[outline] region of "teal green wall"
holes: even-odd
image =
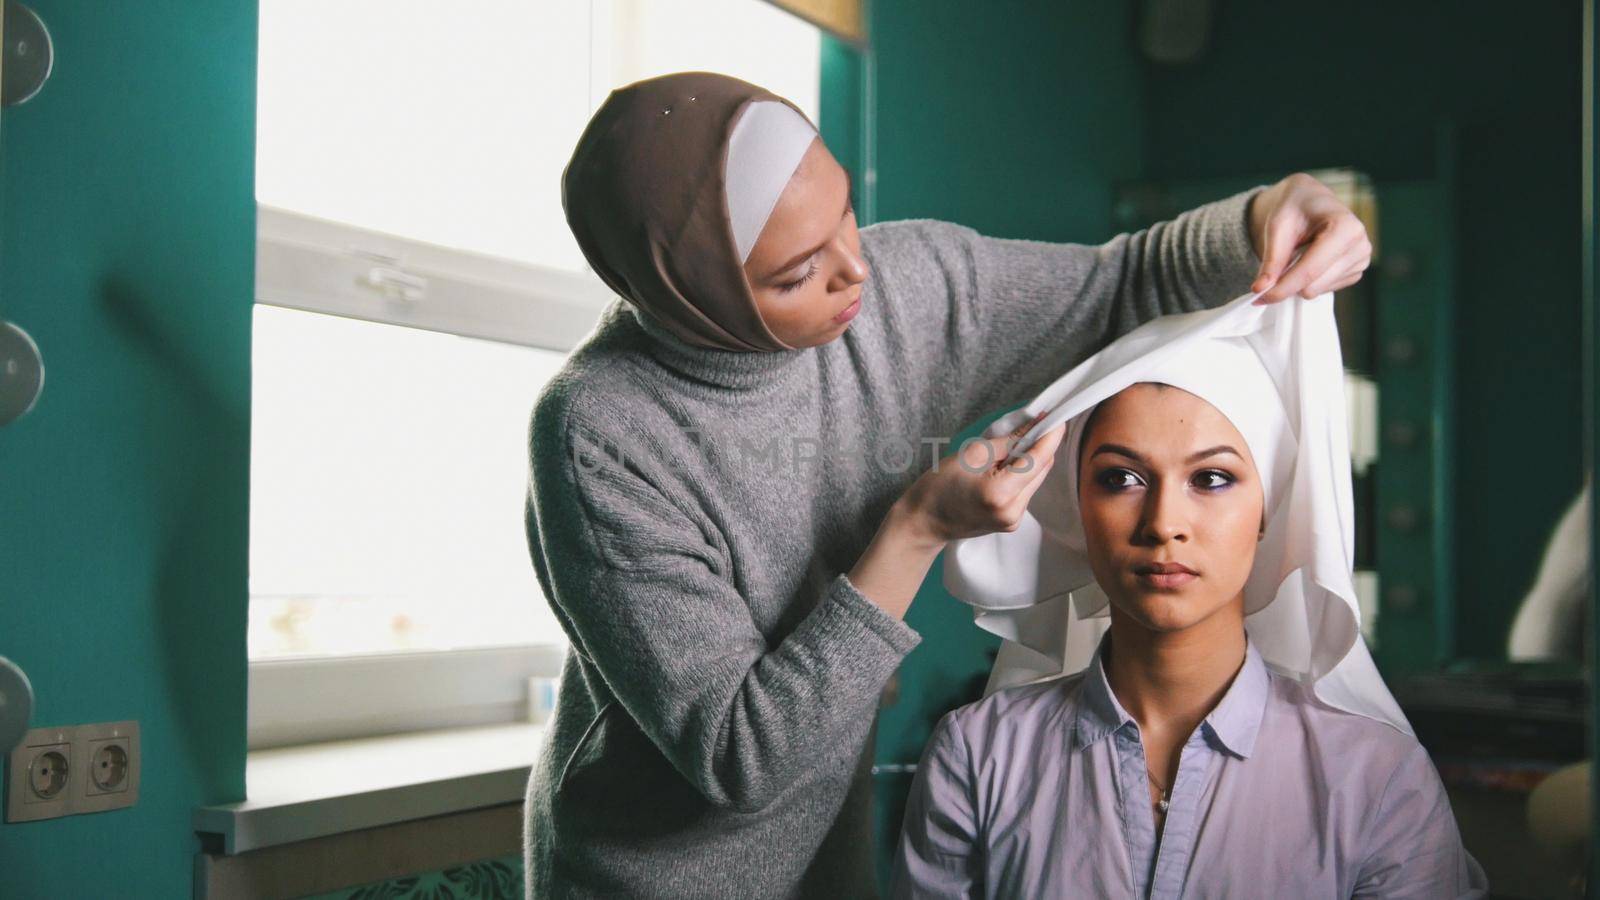
[[[28,671],[37,695],[35,724],[48,726],[136,718],[142,727],[142,790],[133,809],[0,827],[0,893],[7,897],[186,897],[191,893],[194,806],[243,798],[250,326],[254,230],[253,170],[256,4],[168,2],[100,3],[28,0],[53,32],[57,51],[55,74],[34,101],[0,113],[0,315],[30,330],[42,349],[48,373],[39,406],[0,434],[0,651]]]
[[[1112,182],[1137,176],[1142,142],[1141,74],[1129,40],[1133,21],[1130,4],[1116,0],[1012,0],[989,4],[935,0],[872,0],[872,41],[876,57],[878,220],[928,217],[959,222],[991,235],[1052,240],[1101,240],[1107,238]]]
[[[1442,6],[1357,0],[1333,7],[1252,0],[1217,2],[1214,37],[1203,61],[1185,66],[1145,65],[1145,176],[1170,180],[1351,165],[1382,184],[1446,179],[1456,206],[1455,337],[1456,395],[1454,509],[1457,654],[1500,657],[1516,603],[1529,585],[1548,531],[1581,485],[1580,19],[1579,2],[1520,4],[1474,2]],[[1455,159],[1439,159],[1440,128],[1454,132]]]

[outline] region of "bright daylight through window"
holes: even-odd
[[[537,393],[571,347],[573,331],[539,333],[564,298],[500,291],[504,323],[476,285],[593,283],[560,210],[559,175],[583,126],[612,87],[672,70],[711,69],[744,78],[792,99],[816,119],[819,43],[817,29],[759,0],[596,0],[554,3],[484,0],[464,7],[392,0],[261,0],[256,199],[283,243],[261,246],[253,343],[253,378],[249,652],[251,660],[563,643],[530,564],[523,527],[527,418]],[[446,260],[473,306],[471,327],[453,327],[442,279],[405,273],[406,260],[362,250],[375,235]],[[748,40],[712,39],[694,24],[709,15]]]

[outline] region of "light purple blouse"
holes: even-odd
[[[1486,897],[1488,879],[1464,848],[1440,778],[1421,744],[1390,726],[1326,706],[1301,684],[1268,670],[1253,643],[1247,643],[1246,660],[1222,699],[1184,745],[1158,847],[1139,726],[1114,697],[1101,666],[1109,632],[1084,672],[1051,681],[1006,689],[945,715],[936,728],[913,781],[895,866],[894,897],[1398,898]]]

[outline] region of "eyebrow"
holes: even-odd
[[[814,247],[797,255],[781,266],[771,271],[768,277],[773,278],[787,271],[818,252],[827,242],[826,240]],[[845,172],[847,179],[847,195],[846,204],[839,218],[842,220],[854,206],[853,198],[854,192],[854,180],[850,169],[841,163],[841,167]]]
[[[1108,443],[1099,446],[1090,457],[1097,456],[1103,453],[1111,453],[1121,455],[1140,462],[1147,462],[1145,457],[1133,450],[1123,445]],[[1215,455],[1227,453],[1243,459],[1243,455],[1229,445],[1217,445],[1191,454],[1184,462],[1193,463]]]

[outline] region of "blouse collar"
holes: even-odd
[[[1252,751],[1270,693],[1269,673],[1259,652],[1247,634],[1245,661],[1223,697],[1202,722],[1202,727],[1230,752],[1242,758],[1248,758]],[[1074,729],[1074,747],[1080,750],[1128,724],[1138,725],[1116,698],[1106,676],[1103,657],[1111,637],[1109,629],[1102,637],[1085,674]]]

